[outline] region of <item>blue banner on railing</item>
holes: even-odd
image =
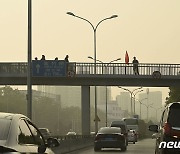
[[[32,76],[47,77],[65,77],[66,75],[67,70],[66,69],[66,62],[63,60],[33,60],[32,63]]]

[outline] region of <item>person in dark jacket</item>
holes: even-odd
[[[135,75],[139,75],[139,71],[138,67],[139,61],[135,58],[137,57],[133,57],[133,62],[132,60],[133,66],[133,70]]]
[[[45,55],[42,55],[42,56],[41,60],[45,60]]]
[[[69,62],[68,58],[70,57],[67,55],[66,54],[65,60],[64,58],[65,62]]]

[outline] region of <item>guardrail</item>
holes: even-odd
[[[94,136],[92,135],[75,135],[71,136],[52,136],[58,139],[60,143],[60,146],[58,147],[52,148],[53,151],[58,154],[62,154],[77,150],[91,146],[94,144]]]
[[[96,75],[132,75],[134,74],[133,69],[133,64],[131,63],[127,64],[123,63],[96,63],[96,71]],[[180,64],[156,64],[144,63],[140,63],[138,66],[140,75],[152,75],[154,71],[157,71],[161,73],[161,75],[168,75],[175,76],[180,75]],[[0,74],[1,76],[5,75],[10,76],[27,76],[27,63],[23,62],[19,63],[18,62],[14,63],[0,63]],[[71,71],[74,71],[75,74],[80,75],[93,75],[95,72],[95,70],[94,63],[77,63],[73,62],[68,64],[69,67],[67,68]]]
[[[75,139],[79,139],[90,138],[94,138],[94,135],[71,135],[57,136],[56,135],[51,137],[56,138],[61,141],[62,140],[69,140],[72,139],[70,140]]]

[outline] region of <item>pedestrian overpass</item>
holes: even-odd
[[[61,63],[64,67],[60,65],[56,65],[59,61],[48,61],[38,61],[34,63],[32,71],[32,85],[56,85],[77,86],[81,86],[81,94],[82,122],[82,134],[85,135],[90,133],[90,86],[126,86],[159,87],[180,86],[180,64],[147,64],[143,63],[139,64],[139,75],[134,75],[133,68],[133,64],[117,63],[67,63],[65,64]],[[27,85],[27,63],[19,62],[14,63],[0,63],[0,85]],[[42,66],[41,63],[45,64],[43,70],[41,70]],[[64,73],[61,72],[63,69]]]
[[[134,75],[133,68],[133,64],[117,63],[95,63],[97,64],[91,63],[68,63],[68,68],[66,69],[67,73],[61,76],[44,74],[40,76],[32,74],[32,85],[56,85],[79,86],[136,86],[159,87],[180,86],[180,64],[147,64],[143,63],[139,64],[139,75]],[[19,63],[0,63],[0,85],[27,85],[27,63],[22,63],[24,62]],[[47,68],[49,69],[53,69],[56,71],[54,68]],[[95,70],[96,67],[96,72]]]

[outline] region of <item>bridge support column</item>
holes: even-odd
[[[81,116],[82,118],[81,117],[82,121],[82,135],[90,135],[90,87],[88,86],[81,86],[81,109],[82,113]]]

